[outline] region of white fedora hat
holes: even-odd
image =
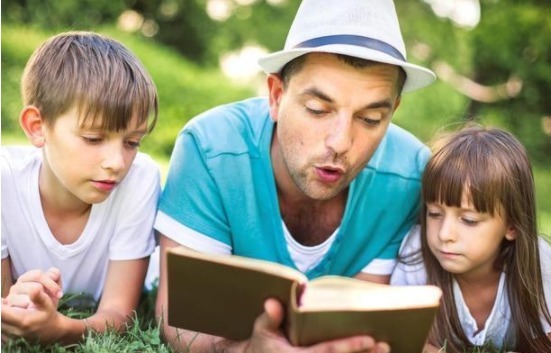
[[[429,69],[406,62],[406,51],[393,1],[389,0],[303,0],[299,8],[288,34],[284,49],[270,54],[259,59],[259,64],[266,73],[278,73],[290,61],[302,55],[313,52],[320,52],[341,54],[394,65],[400,66],[405,70],[407,77],[403,88],[403,92],[411,91],[431,84],[436,78],[435,74]]]

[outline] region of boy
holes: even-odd
[[[143,137],[152,131],[157,119],[158,109],[157,93],[153,81],[139,60],[121,43],[98,34],[87,32],[68,32],[54,36],[37,49],[28,62],[22,78],[23,109],[20,116],[20,124],[33,147],[2,147],[2,342],[20,337],[45,344],[55,342],[67,344],[79,341],[88,329],[103,331],[110,327],[121,329],[125,327],[138,303],[150,255],[155,245],[152,228],[160,187],[159,171],[153,160],[137,151]],[[56,311],[59,298],[67,292],[90,294],[99,304],[95,314],[84,320],[72,319]]]

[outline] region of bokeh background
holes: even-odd
[[[91,30],[108,35],[121,41],[137,54],[152,75],[160,94],[160,120],[154,132],[144,140],[142,150],[153,155],[165,172],[176,135],[189,119],[199,113],[216,105],[256,95],[266,95],[265,77],[255,62],[259,56],[283,47],[287,31],[299,4],[298,0],[6,0],[1,2],[1,130],[2,144],[27,143],[17,123],[22,105],[19,90],[19,81],[25,64],[34,49],[49,36],[68,30]],[[545,0],[395,0],[410,61],[432,68],[439,77],[438,82],[427,88],[405,95],[393,121],[427,142],[443,129],[452,129],[469,119],[504,128],[513,133],[526,145],[533,162],[536,179],[539,222],[541,231],[551,235],[551,1]]]

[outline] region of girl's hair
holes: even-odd
[[[92,126],[98,120],[102,129],[110,131],[124,130],[135,115],[138,120],[138,124],[142,124],[153,115],[148,127],[149,133],[155,127],[158,113],[158,100],[156,88],[150,76],[137,57],[120,42],[92,32],[67,32],[56,35],[45,42],[33,53],[26,66],[22,78],[22,96],[25,105],[32,105],[39,109],[46,124],[53,125],[57,117],[76,106],[81,125],[91,119]]]
[[[444,137],[435,144],[435,151],[424,172],[422,184],[423,213],[421,218],[422,232],[422,256],[426,266],[428,283],[437,285],[444,291],[443,300],[429,337],[429,342],[437,346],[447,346],[447,352],[461,352],[472,346],[463,331],[458,316],[452,288],[452,275],[443,269],[429,249],[426,234],[426,203],[435,202],[457,207],[461,206],[462,195],[466,194],[477,211],[493,215],[498,214],[516,230],[516,238],[513,242],[504,239],[495,265],[506,272],[507,288],[516,338],[516,347],[506,347],[517,351],[538,353],[551,351],[551,345],[541,325],[540,314],[551,324],[551,319],[545,301],[539,257],[534,182],[531,165],[524,147],[513,135],[499,129],[469,125],[461,130]]]

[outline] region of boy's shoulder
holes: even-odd
[[[31,170],[32,166],[41,163],[42,159],[41,150],[33,146],[15,146],[3,146],[0,148],[2,161],[1,165],[3,175],[8,172],[12,173],[23,172],[26,170]]]
[[[128,173],[125,179],[134,179],[138,181],[144,181],[158,178],[160,171],[159,165],[153,159],[151,156],[143,152],[138,152]]]

